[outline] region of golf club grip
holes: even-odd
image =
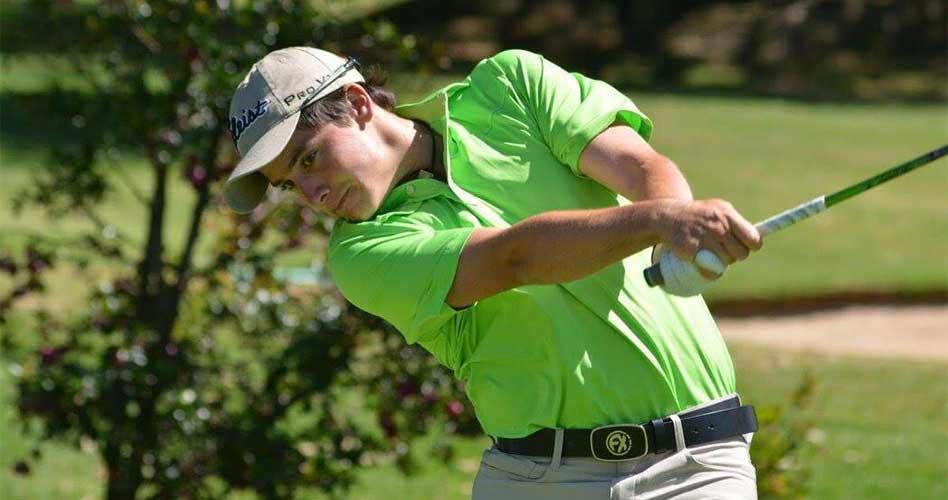
[[[819,213],[826,209],[825,197],[821,196],[812,200],[806,202],[777,214],[756,224],[755,226],[762,237],[785,228]],[[656,263],[644,270],[643,276],[647,284],[652,287],[664,284],[665,280],[662,272],[660,263]]]
[[[819,213],[826,209],[825,197],[821,196],[784,211],[754,225],[762,237],[780,230]]]

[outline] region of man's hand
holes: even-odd
[[[679,257],[687,262],[693,262],[699,250],[704,249],[711,251],[723,262],[728,265],[746,258],[751,251],[759,250],[762,245],[762,239],[756,228],[735,210],[733,206],[725,200],[715,199],[695,201],[666,199],[662,200],[652,200],[654,229],[661,243],[665,245]],[[709,279],[716,278],[713,274],[703,273]]]

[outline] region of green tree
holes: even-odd
[[[65,60],[77,88],[53,90],[41,99],[24,100],[22,114],[69,125],[46,166],[18,198],[18,205],[39,204],[53,217],[81,212],[97,229],[70,242],[37,233],[21,255],[6,255],[0,265],[16,285],[0,302],[0,326],[23,296],[44,291],[44,272],[65,261],[88,271],[90,263],[109,268],[110,281],[100,286],[89,272],[89,301],[81,312],[64,317],[42,309],[34,313],[40,350],[20,356],[19,405],[22,414],[41,418],[49,435],[94,439],[108,468],[107,498],[219,498],[234,488],[248,488],[267,498],[290,498],[300,486],[341,493],[353,480],[353,468],[380,453],[395,453],[408,468],[410,439],[439,424],[470,429],[473,420],[449,374],[375,318],[351,308],[329,284],[301,289],[274,279],[273,260],[279,252],[302,246],[321,254],[331,222],[287,204],[266,206],[249,217],[235,216],[217,205],[217,188],[235,164],[235,153],[226,126],[229,100],[235,86],[252,63],[277,46],[309,44],[346,52],[346,39],[395,55],[406,54],[406,45],[390,26],[374,22],[337,25],[320,16],[307,1],[191,0],[82,2],[36,1],[17,6],[18,34],[4,35],[10,45],[55,54],[57,63]],[[117,158],[145,158],[150,192],[139,194],[147,229],[142,242],[120,232],[98,213],[99,204],[130,175]],[[196,194],[187,220],[168,221],[170,181],[184,175]],[[171,255],[169,240],[183,233],[179,254]],[[11,336],[4,336],[5,350],[20,353]],[[39,30],[56,36],[43,37],[27,31]]]

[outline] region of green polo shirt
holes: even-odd
[[[339,289],[351,303],[392,323],[410,343],[419,343],[464,381],[467,392],[485,432],[500,437],[521,437],[545,427],[582,428],[621,422],[642,422],[736,392],[730,355],[702,298],[677,298],[645,284],[641,272],[649,263],[649,251],[640,252],[583,279],[555,285],[522,286],[484,299],[460,311],[445,303],[465,241],[476,227],[506,227],[535,214],[553,210],[617,206],[628,201],[578,172],[578,158],[589,141],[619,118],[648,139],[653,124],[631,101],[607,84],[565,71],[534,53],[507,50],[478,64],[464,81],[445,87],[418,103],[398,107],[399,115],[426,121],[445,137],[445,164],[449,183],[428,179],[413,180],[393,188],[372,220],[355,223],[340,221],[332,232],[328,266]]]

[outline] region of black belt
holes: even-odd
[[[672,421],[668,416],[643,424],[627,424],[607,425],[591,429],[564,429],[562,457],[592,457],[604,461],[619,461],[639,458],[651,453],[659,453],[677,449]],[[678,414],[681,420],[686,446],[695,446],[758,431],[757,415],[751,405],[741,406],[737,396],[721,402]],[[495,448],[505,453],[530,456],[552,457],[555,439],[555,429],[543,429],[525,437],[513,439],[495,438]]]

